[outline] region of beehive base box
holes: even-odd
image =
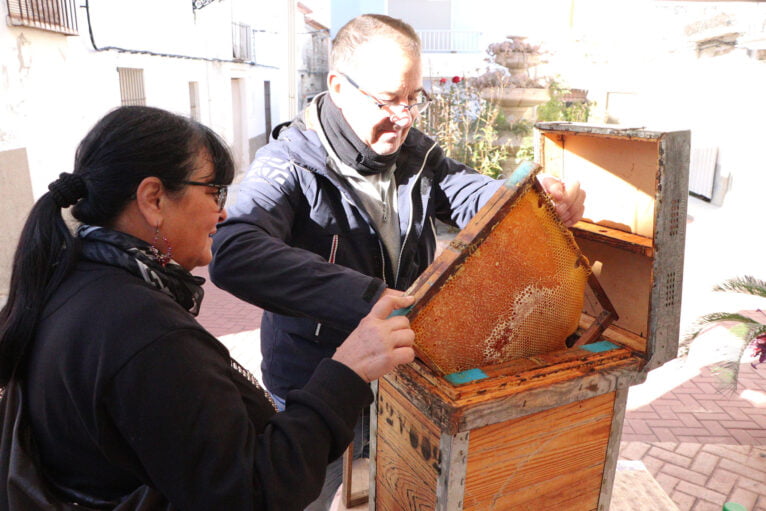
[[[592,220],[578,223],[573,233],[620,317],[595,344],[513,360],[497,366],[479,368],[462,383],[439,376],[419,361],[402,367],[378,381],[371,437],[370,509],[379,511],[525,509],[608,510],[629,386],[643,382],[648,370],[676,357],[683,263],[687,190],[689,132],[658,132],[579,125],[549,123],[537,126],[539,156],[546,172],[581,181],[588,194],[585,213]],[[593,322],[593,313],[586,304],[582,317],[583,328]]]

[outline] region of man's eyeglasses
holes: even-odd
[[[192,181],[181,181],[182,184],[190,185],[203,186],[216,189],[215,196],[219,211],[223,210],[226,202],[228,191],[228,185],[209,183],[200,182]]]
[[[339,73],[358,91],[372,100],[379,109],[385,109],[390,113],[401,114],[406,110],[412,115],[419,113],[423,113],[427,108],[431,102],[431,98],[424,90],[418,91],[418,95],[414,103],[408,104],[398,104],[392,101],[382,101],[360,88],[356,82],[344,73]]]

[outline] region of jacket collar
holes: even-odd
[[[318,116],[316,105],[312,101],[293,121],[288,128],[281,131],[278,139],[293,142],[299,141],[299,153],[292,149],[292,144],[285,144],[285,148],[291,161],[303,168],[333,180],[333,182],[337,182],[337,178],[332,171],[327,168],[328,153],[323,146],[317,129],[319,125]],[[396,176],[407,176],[417,173],[423,165],[423,158],[429,155],[429,151],[436,142],[415,128],[411,128],[405,140],[397,162]],[[326,91],[320,94],[327,94]]]

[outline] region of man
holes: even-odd
[[[446,157],[436,143],[411,126],[428,101],[422,86],[419,38],[410,26],[399,20],[379,15],[362,15],[343,26],[333,42],[327,93],[318,96],[301,115],[272,142],[259,151],[226,220],[214,236],[214,260],[209,270],[214,283],[244,300],[265,309],[261,326],[262,371],[265,384],[282,407],[287,390],[302,387],[321,359],[329,356],[381,296],[407,289],[433,259],[436,248],[435,218],[462,228],[502,184]],[[584,195],[577,184],[567,187],[553,178],[542,182],[555,201],[558,214],[570,226],[582,216]],[[340,464],[330,466],[323,496],[313,509],[325,509],[340,481]]]

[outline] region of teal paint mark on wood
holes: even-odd
[[[528,161],[524,161],[514,170],[510,177],[508,177],[504,183],[504,186],[512,189],[517,187],[539,168],[538,164]]]
[[[598,353],[608,351],[619,348],[620,347],[608,341],[602,341],[594,343],[588,344],[581,346],[582,349],[595,353]]]
[[[448,381],[454,385],[458,385],[486,378],[489,376],[480,369],[471,369],[465,371],[449,374],[445,376]]]

